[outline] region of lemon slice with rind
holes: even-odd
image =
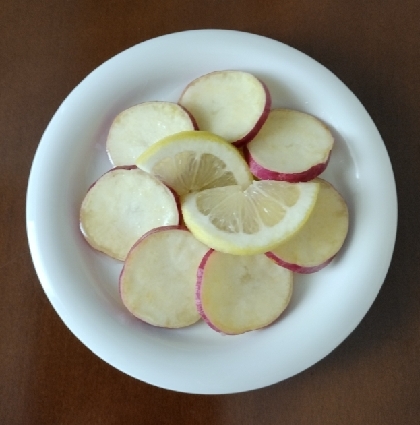
[[[250,255],[267,252],[290,237],[301,228],[308,218],[315,204],[320,184],[316,182],[300,183],[292,183],[266,180],[264,181],[255,181],[244,190],[238,185],[214,188],[195,193],[189,194],[182,198],[181,207],[185,224],[198,240],[210,247],[221,252],[239,255]]]
[[[216,187],[238,185],[244,189],[250,185],[253,179],[248,166],[238,150],[222,138],[206,131],[184,131],[164,138],[153,145],[140,155],[135,164],[141,169],[152,174],[180,195]]]

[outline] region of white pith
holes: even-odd
[[[287,306],[291,298],[293,286],[293,273],[277,265],[264,254],[249,256],[235,256],[214,251],[208,258],[201,271],[201,279],[198,283],[199,287],[198,296],[198,306],[204,319],[215,329],[228,334],[237,334],[261,328],[268,325],[277,319]]]
[[[167,136],[181,131],[194,130],[194,125],[188,113],[179,105],[173,103],[156,101],[154,102],[145,102],[134,106],[121,112],[114,120],[110,128],[106,144],[107,151],[111,162],[115,165],[133,165],[140,154],[153,144]]]
[[[246,255],[266,252],[288,238],[301,227],[309,215],[315,203],[319,187],[317,182],[291,184],[286,182],[268,181],[254,182],[245,192],[238,186],[210,189],[197,194],[193,193],[185,196],[182,201],[181,206],[184,220],[187,226],[196,237],[210,247],[219,251],[233,254]],[[291,190],[295,194],[292,199],[288,199]]]
[[[251,74],[239,71],[221,71],[208,74],[198,78],[188,85],[181,97],[179,103],[183,106],[194,116],[199,129],[206,130],[224,137],[227,141],[232,142],[240,139],[250,132],[263,114],[267,104],[267,95],[261,82]]]
[[[174,196],[166,186],[152,176],[138,169],[114,169],[100,177],[87,193],[82,203],[80,213],[81,228],[88,242],[95,248],[116,259],[124,260],[129,250],[137,239],[151,229],[159,226],[176,225],[179,221],[179,215],[177,205]]]
[[[282,109],[277,109],[270,112],[266,121],[256,136],[247,146],[250,155],[254,161],[264,169],[281,173],[300,173],[308,170],[312,167],[326,162],[333,146],[334,140],[332,134],[324,124],[313,116],[292,110]]]
[[[192,191],[196,191],[213,186],[238,184],[245,188],[253,181],[248,166],[235,147],[211,133],[200,131],[193,132],[182,132],[164,139],[160,141],[142,154],[136,161],[137,166],[145,171],[155,175],[176,191],[180,196]],[[204,166],[202,161],[206,158]]]
[[[120,280],[120,290],[123,303],[132,314],[150,324],[163,327],[176,328],[188,326],[196,322],[200,317],[196,309],[195,300],[196,273],[201,260],[208,248],[195,239],[189,231],[178,229],[158,230],[150,233],[131,250],[126,260]]]

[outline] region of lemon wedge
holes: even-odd
[[[292,183],[277,181],[263,180],[254,182],[245,189],[238,185],[214,188],[188,194],[182,198],[181,207],[185,224],[197,239],[211,248],[224,253],[239,255],[252,255],[266,252],[278,245],[290,237],[301,228],[308,218],[315,204],[320,184],[316,182],[298,183]]]
[[[153,175],[175,191],[179,195],[185,195],[192,192],[196,192],[211,188],[235,185],[245,189],[252,183],[253,179],[246,162],[238,150],[222,138],[207,131],[183,131],[164,138],[153,145],[140,155],[136,162],[137,167]]]

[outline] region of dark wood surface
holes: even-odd
[[[296,1],[216,0],[104,1],[84,0],[40,1],[3,0],[0,5],[0,314],[0,424],[58,424],[62,425],[101,424],[229,424],[416,425],[420,423],[420,251],[419,247],[420,91],[420,2],[416,0],[380,0],[362,1],[340,0]],[[373,306],[354,332],[326,358],[308,370],[290,379],[267,388],[241,394],[209,396],[184,394],[157,388],[124,375],[93,355],[66,327],[51,306],[40,285],[29,254],[25,226],[25,196],[32,159],[45,127],[62,101],[79,82],[96,67],[122,50],[158,35],[199,28],[235,29],[264,35],[291,45],[316,59],[336,74],[358,97],[370,113],[384,140],[394,168],[399,198],[399,225],[395,253],[385,282]]]

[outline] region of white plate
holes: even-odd
[[[393,251],[397,221],[397,204],[394,178],[389,158],[380,135],[368,114],[354,95],[329,71],[309,57],[279,42],[247,33],[219,30],[202,30],[172,34],[150,40],[126,50],[100,66],[75,88],[59,108],[44,133],[32,166],[27,195],[27,228],[30,248],[36,270],[46,295],[65,324],[93,352],[114,367],[138,379],[160,387],[190,393],[234,393],[259,388],[284,380],[306,369],[327,355],[349,335],[370,308],[385,278]],[[273,105],[299,109],[315,115],[331,126],[337,140],[325,178],[335,185],[348,202],[351,216],[351,228],[344,249],[333,263],[319,273],[297,278],[292,302],[282,319],[267,329],[233,337],[219,335],[202,323],[184,330],[167,330],[151,327],[132,318],[124,309],[119,298],[117,280],[121,265],[90,249],[79,232],[78,214],[80,204],[89,185],[110,167],[104,148],[106,133],[113,117],[120,111],[141,101],[152,100],[176,101],[185,85],[194,78],[208,72],[223,69],[239,69],[251,72],[266,82],[273,96]]]

